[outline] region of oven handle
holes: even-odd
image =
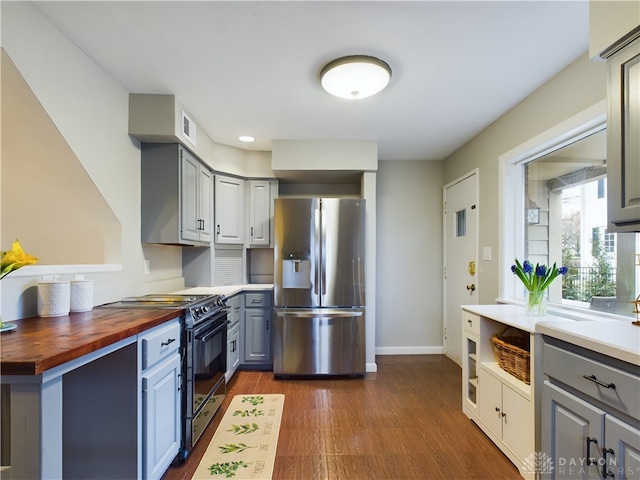
[[[213,330],[211,331],[207,331],[207,332],[203,334],[199,334],[195,335],[195,340],[205,342],[214,336],[219,332],[224,329],[226,329],[229,322],[225,321],[224,323]]]

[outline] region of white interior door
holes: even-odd
[[[466,304],[477,304],[478,287],[477,276],[477,263],[478,171],[474,171],[445,186],[443,190],[444,202],[444,289],[444,309],[443,330],[445,351],[446,355],[460,365],[462,345],[462,318],[460,306]]]

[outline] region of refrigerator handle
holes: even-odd
[[[321,279],[320,277],[321,294],[322,296],[326,295],[326,261],[325,257],[326,255],[325,251],[326,245],[326,220],[324,217],[324,210],[321,202],[320,207],[320,216],[321,236],[320,259],[320,271]],[[321,299],[321,304],[323,304],[325,300]]]
[[[314,293],[317,297],[320,293],[318,287],[320,283],[320,273],[319,269],[321,264],[320,249],[320,209],[318,208],[314,210],[314,273],[313,271],[314,278]],[[319,304],[319,298],[315,301]]]

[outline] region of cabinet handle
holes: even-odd
[[[220,226],[218,223],[216,232],[219,236],[220,232]]]
[[[591,457],[590,451],[590,447],[591,443],[597,444],[597,440],[596,438],[592,438],[587,436],[586,439],[586,454],[587,460],[586,462],[587,466],[594,464],[597,464],[597,460]]]
[[[500,414],[500,408],[499,407],[495,407],[495,411]]]
[[[269,328],[269,321],[267,318],[266,323],[266,329],[268,332]]]
[[[615,389],[616,387],[614,383],[605,383],[597,379],[595,375],[586,376],[588,375],[583,375],[583,379],[584,378],[597,384],[606,388],[608,388]]]
[[[613,449],[611,449],[603,448],[603,456],[602,471],[601,475],[603,479],[605,479],[610,476],[615,478],[615,475],[607,470],[607,454],[609,453],[612,455],[616,454],[615,453]]]
[[[472,325],[473,321],[472,323],[472,320],[468,319],[467,321],[469,325]]]
[[[170,338],[165,342],[161,342],[161,346],[167,346],[177,340],[174,338]]]
[[[250,231],[250,235],[252,239],[254,235],[254,227],[251,227]]]

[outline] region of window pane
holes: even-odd
[[[570,273],[554,282],[549,289],[549,301],[629,316],[633,316],[633,302],[640,291],[640,267],[636,265],[636,253],[640,251],[640,233],[609,233],[607,228],[606,165],[606,131],[603,130],[525,164],[525,256],[533,263],[567,265]],[[532,222],[535,216],[530,213],[539,208],[538,223]]]
[[[466,236],[466,209],[462,209],[464,210],[456,211],[456,237],[462,237]]]

